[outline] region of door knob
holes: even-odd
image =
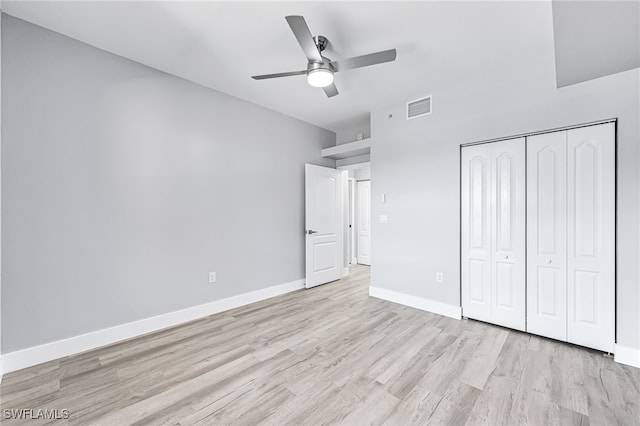
[[[551,259],[547,259],[546,262],[546,263],[551,264],[552,262],[552,260]]]
[[[506,254],[504,257],[505,260],[508,260],[509,258],[508,254],[507,256]]]
[[[308,230],[307,233],[309,235],[313,234],[318,233],[318,231]]]

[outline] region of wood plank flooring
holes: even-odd
[[[369,267],[352,267],[350,278],[308,290],[303,290],[218,314],[167,330],[5,375],[0,389],[2,425],[26,423],[4,418],[5,409],[69,409],[69,420],[32,421],[27,424],[168,425],[256,424],[275,425],[363,424],[400,425],[422,424],[445,425],[573,425],[640,425],[640,370],[616,363],[597,352],[473,321],[456,320],[368,297]]]

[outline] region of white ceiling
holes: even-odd
[[[1,4],[4,12],[149,66],[334,131],[363,122],[372,110],[414,99],[433,90],[476,79],[482,85],[483,76],[538,57],[554,54],[551,1],[472,1],[468,2],[440,1],[400,2],[396,1],[266,2],[215,1],[203,2],[175,1],[171,2],[59,1],[5,1]],[[332,43],[324,53],[331,59],[340,59],[392,48],[397,48],[397,61],[337,74],[336,83],[341,95],[328,99],[321,89],[309,87],[303,76],[261,81],[251,80],[250,75],[306,69],[306,60],[284,18],[293,14],[304,15],[313,34],[325,35]]]

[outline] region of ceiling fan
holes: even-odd
[[[327,38],[321,35],[313,37],[303,16],[287,16],[286,19],[308,61],[306,70],[288,72],[255,76],[251,77],[257,80],[302,75],[306,74],[308,83],[312,86],[322,88],[328,98],[337,95],[338,91],[334,83],[334,73],[396,60],[396,50],[392,49],[355,57],[338,61],[333,61],[321,55],[327,46],[328,42]]]

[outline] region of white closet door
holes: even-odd
[[[566,131],[527,137],[527,331],[533,333],[561,340],[567,340],[566,242]]]
[[[471,318],[491,322],[491,187],[490,183],[491,175],[491,144],[485,144],[462,148],[462,295],[463,315]]]
[[[525,327],[525,183],[525,138],[491,143],[492,172],[491,183],[492,228],[491,232],[492,244],[492,322],[504,326],[524,331]]]
[[[602,124],[567,131],[568,213],[567,253],[568,341],[574,343],[613,353],[615,334],[615,216],[615,129],[613,123]]]

